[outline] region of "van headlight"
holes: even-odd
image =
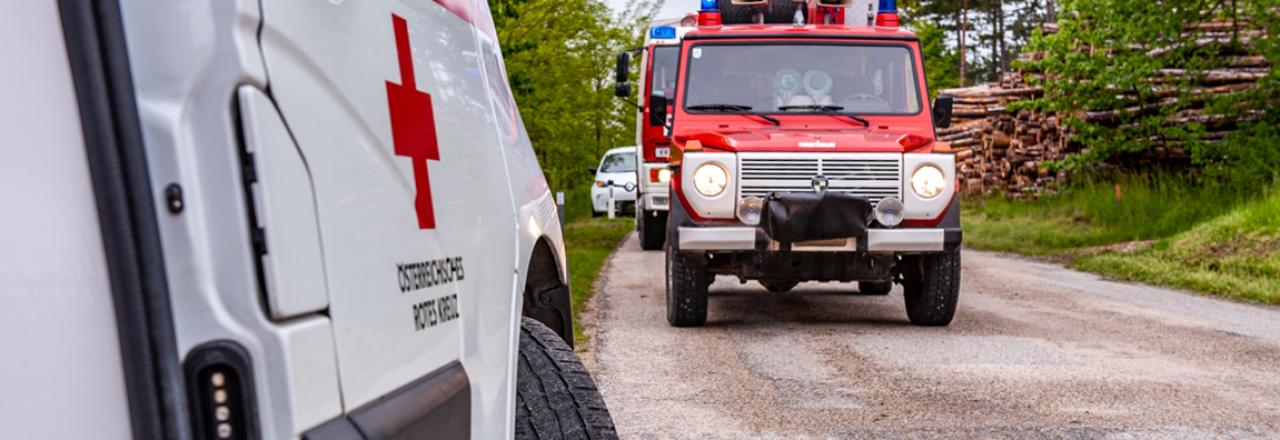
[[[915,170],[911,177],[911,184],[915,193],[922,198],[929,199],[938,196],[946,187],[947,183],[943,171],[936,166],[932,165],[923,165]]]
[[[695,189],[702,195],[706,197],[715,197],[723,193],[728,183],[728,173],[724,166],[715,162],[709,162],[701,165],[696,169],[693,175],[693,184]]]

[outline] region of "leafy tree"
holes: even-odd
[[[917,20],[909,25],[921,40],[921,49],[930,93],[935,97],[940,90],[961,86],[958,66],[959,55],[956,51],[946,46],[944,32],[940,27],[931,21],[923,20]]]
[[[551,185],[556,188],[569,188],[590,180],[586,169],[594,166],[602,153],[610,148],[634,143],[634,112],[613,96],[612,69],[617,52],[640,45],[642,35],[638,29],[660,5],[645,1],[633,0],[624,12],[616,16],[600,0],[489,0],[503,51],[510,83],[531,141]]]
[[[1236,2],[1208,2],[1201,0],[1068,0],[1062,1],[1057,34],[1034,36],[1028,49],[1043,53],[1043,58],[1023,65],[1028,70],[1044,73],[1045,97],[1034,104],[1039,109],[1071,115],[1067,122],[1078,130],[1077,139],[1087,146],[1086,152],[1069,158],[1064,165],[1075,168],[1130,157],[1153,148],[1184,148],[1195,161],[1227,175],[1272,178],[1280,168],[1280,155],[1275,148],[1280,139],[1280,114],[1269,110],[1280,101],[1280,84],[1274,68],[1250,90],[1212,89],[1202,81],[1209,72],[1222,72],[1243,57],[1263,57],[1270,66],[1280,61],[1277,40],[1277,0],[1240,0]],[[1262,30],[1244,38],[1204,38],[1200,34],[1210,22],[1218,26],[1237,15],[1253,29]],[[1205,138],[1207,133],[1229,131],[1236,133],[1221,140]]]

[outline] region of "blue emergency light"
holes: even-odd
[[[697,16],[698,26],[701,28],[719,28],[722,24],[721,14],[718,9],[718,4],[717,0],[701,0],[701,9]]]
[[[677,31],[674,27],[665,25],[661,26],[655,26],[650,29],[650,38],[655,39],[674,39],[677,35]]]
[[[900,26],[900,20],[896,5],[896,0],[879,0],[879,9],[876,16],[875,24],[877,27],[890,28],[896,28]]]

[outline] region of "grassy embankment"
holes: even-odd
[[[570,282],[574,315],[574,329],[575,347],[584,348],[586,340],[579,315],[593,294],[592,285],[596,279],[605,261],[621,240],[634,226],[632,218],[626,214],[611,220],[604,218],[592,218],[591,211],[589,187],[585,186],[566,193],[566,209],[565,242],[570,275]]]
[[[1206,186],[1178,176],[1160,175],[1107,180],[1099,179],[1074,185],[1062,194],[1031,201],[1009,201],[1000,196],[967,199],[963,217],[966,245],[976,248],[1051,257],[1065,261],[1077,268],[1120,279],[1167,285],[1265,303],[1280,304],[1280,191],[1272,190],[1267,194],[1224,186]]]

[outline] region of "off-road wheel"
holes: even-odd
[[[666,252],[667,318],[670,325],[677,327],[692,327],[701,326],[706,323],[708,299],[708,288],[711,281],[711,277],[701,256],[692,255],[675,251],[668,243]]]
[[[643,250],[662,250],[666,237],[667,213],[658,211],[637,210],[637,217],[636,219],[640,245]]]
[[[882,296],[887,295],[891,292],[893,285],[892,281],[875,282],[869,281],[858,281],[858,295],[875,296]]]
[[[731,0],[717,0],[723,24],[750,24],[755,23],[755,17],[757,13],[763,13],[763,23],[774,24],[789,24],[793,23],[797,3],[793,0],[770,0],[764,5],[733,5]],[[803,11],[807,19],[807,6]]]
[[[800,282],[796,281],[776,280],[759,280],[760,284],[770,292],[777,293],[783,293],[788,292],[797,286]]]
[[[515,439],[562,439],[585,440],[618,439],[615,427],[604,402],[592,379],[571,348],[555,333],[540,322],[526,317],[521,324],[517,378],[517,390]]]
[[[950,324],[956,311],[960,287],[961,261],[959,250],[946,253],[907,257],[900,261],[906,310],[911,323],[920,326],[945,326]]]

